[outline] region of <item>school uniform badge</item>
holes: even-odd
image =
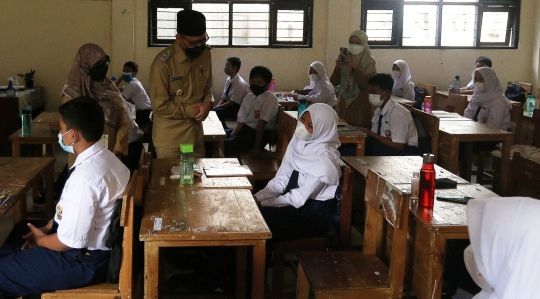
[[[62,220],[62,218],[63,208],[59,205],[57,205],[56,210],[56,217],[58,220]]]

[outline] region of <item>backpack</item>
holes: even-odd
[[[414,94],[415,92],[414,98],[414,102],[413,107],[421,110],[422,104],[426,95],[427,94],[425,89],[421,87],[417,86],[415,86],[414,89]]]
[[[416,152],[417,155],[421,155],[425,153],[431,153],[431,137],[427,135],[427,133],[419,118],[411,111],[411,115],[417,131],[418,139],[418,146]]]
[[[526,101],[527,97],[527,93],[525,89],[522,86],[517,83],[512,83],[507,86],[505,93],[505,96],[510,100],[519,102],[523,104]]]

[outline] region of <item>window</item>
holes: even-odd
[[[207,32],[210,38],[208,44],[214,47],[312,47],[312,22],[313,0],[260,0],[256,1],[248,0],[149,0],[149,13],[148,42],[149,46],[167,46],[175,40],[176,30],[176,12],[185,9],[192,9],[202,12],[206,18]]]
[[[367,33],[370,45],[374,47],[411,47],[434,48],[517,48],[518,41],[520,0],[362,0],[362,11],[361,28]]]

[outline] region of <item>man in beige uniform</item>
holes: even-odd
[[[174,158],[179,156],[179,144],[184,143],[194,144],[194,157],[204,157],[204,147],[202,122],[207,116],[213,105],[210,90],[212,83],[212,72],[210,48],[205,45],[208,39],[206,32],[206,20],[202,13],[192,10],[183,10],[177,13],[177,28],[176,41],[156,56],[151,66],[150,73],[150,94],[154,116],[153,131],[153,141],[158,158]]]

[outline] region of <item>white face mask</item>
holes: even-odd
[[[349,52],[354,55],[357,55],[363,52],[364,50],[364,46],[362,45],[353,44],[349,44]]]
[[[395,70],[392,71],[392,76],[395,78],[399,78],[401,74],[401,71]]]
[[[298,138],[306,141],[311,140],[312,136],[312,134],[308,132],[304,124],[299,121],[298,120],[297,126],[295,130],[294,135]]]
[[[314,82],[318,81],[319,77],[318,78],[318,74],[309,74],[310,80],[312,81],[316,81]]]
[[[482,82],[475,82],[474,85],[475,91],[482,92],[484,92],[485,88],[484,83]]]
[[[370,104],[376,107],[380,107],[382,105],[383,101],[381,98],[381,95],[373,94],[369,94],[369,100]]]

